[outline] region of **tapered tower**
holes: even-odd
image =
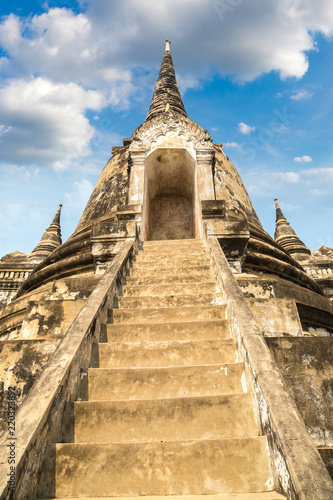
[[[186,117],[187,115],[177,84],[173,62],[170,49],[170,40],[166,40],[166,46],[158,78],[155,87],[150,107],[147,115],[146,120],[153,118],[170,110],[178,113]]]
[[[277,197],[275,198],[276,212],[276,227],[274,237],[276,242],[280,245],[290,254],[307,255],[311,255],[311,252],[306,246],[298,237],[295,231],[288,221],[286,220],[278,203]]]
[[[186,111],[178,88],[168,39],[147,117],[121,145],[114,147],[73,234],[62,244],[60,226],[60,209],[33,252],[24,258],[33,271],[23,278],[15,297],[0,313],[0,350],[3,402],[9,401],[14,387],[17,423],[16,487],[20,498],[145,498],[233,496],[259,499],[299,498],[325,500],[333,499],[333,485],[321,456],[329,466],[333,450],[331,381],[333,318],[333,307],[299,256],[310,259],[309,251],[286,220],[276,200],[277,216],[275,240],[265,231],[235,166],[205,128],[190,119],[190,110]],[[0,498],[12,498],[7,470],[0,477]],[[6,433],[2,434],[0,463],[7,468],[8,446]],[[4,402],[1,422],[4,430],[8,409]]]
[[[52,222],[43,234],[41,239],[38,245],[34,249],[28,259],[29,260],[42,261],[49,255],[58,247],[62,244],[61,234],[60,217],[62,204],[60,204],[58,209]]]
[[[39,243],[29,255],[18,251],[3,256],[0,260],[0,309],[13,300],[17,294],[18,290],[35,268],[62,243],[61,236],[60,220],[61,204],[52,222],[48,228],[43,234]]]

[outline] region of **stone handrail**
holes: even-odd
[[[15,468],[17,485],[15,493],[9,490],[8,483],[9,466],[8,461],[8,438],[6,434],[0,441],[0,465],[2,473],[0,479],[0,500],[29,500],[34,498],[41,469],[44,451],[48,443],[56,443],[61,430],[64,411],[67,402],[77,400],[81,375],[89,368],[93,344],[98,343],[102,324],[107,322],[108,310],[113,307],[113,303],[122,277],[126,274],[126,270],[134,256],[137,244],[135,238],[128,238],[123,244],[120,250],[113,260],[62,339],[53,356],[30,391],[16,415],[16,446]]]
[[[212,257],[218,281],[227,304],[227,313],[231,323],[232,333],[238,345],[238,351],[242,356],[245,366],[248,379],[252,386],[258,408],[263,433],[268,436],[275,483],[275,487],[292,500],[331,500],[333,496],[333,483],[324,464],[288,391],[273,357],[257,325],[254,317],[240,289],[216,238],[208,237],[207,242],[209,251]]]

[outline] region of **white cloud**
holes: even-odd
[[[53,81],[67,83],[72,82],[91,87],[104,87],[105,94],[109,94],[110,102],[117,101],[118,95],[114,93],[115,88],[131,81],[131,72],[120,63],[116,55],[118,48],[110,29],[106,33],[106,20],[101,20],[100,26],[93,24],[87,15],[74,13],[68,9],[55,8],[50,10],[46,13],[23,19],[17,17],[12,14],[6,18],[0,26],[0,44],[9,56],[8,63],[5,67],[8,76],[30,77],[31,74],[40,74]]]
[[[315,196],[319,196],[320,197],[322,196],[326,196],[330,194],[331,193],[327,190],[318,188],[314,188],[309,191],[309,193]]]
[[[272,198],[276,197],[278,193],[284,192],[286,190],[290,190],[297,189],[302,180],[302,176],[296,172],[268,172],[264,170],[250,170],[243,173],[243,180],[246,188],[251,195],[264,198],[268,196]]]
[[[11,130],[11,127],[8,127],[4,125],[0,125],[0,137],[5,134]]]
[[[99,110],[106,104],[104,98],[100,92],[84,89],[76,84],[66,84],[54,83],[44,78],[39,77],[29,81],[21,80],[11,80],[6,87],[0,89],[0,122],[6,127],[6,136],[4,140],[0,140],[2,161],[19,165],[37,164],[42,166],[49,165],[56,170],[64,170],[75,157],[89,155],[89,142],[96,132],[84,115],[85,109]]]
[[[306,90],[298,90],[300,91],[296,91],[291,97],[291,99],[296,100],[304,100],[309,98],[312,97],[313,94],[310,92]]]
[[[223,147],[232,148],[238,148],[239,146],[240,145],[236,142],[225,142],[227,143],[223,143]]]
[[[117,3],[106,0],[89,0],[85,13],[75,14],[69,9],[54,8],[41,15],[22,20],[13,15],[5,18],[0,28],[0,42],[11,59],[9,70],[26,75],[38,73],[53,80],[70,81],[92,86],[96,85],[119,84],[131,81],[131,69],[136,66],[147,67],[147,61],[155,65],[159,63],[161,55],[162,33],[168,33],[177,54],[178,67],[182,69],[180,84],[186,88],[197,85],[200,79],[212,73],[215,67],[221,74],[231,75],[240,80],[250,80],[270,71],[278,71],[283,78],[290,76],[302,77],[308,68],[307,51],[315,49],[314,36],[317,31],[329,37],[333,32],[333,14],[330,0],[306,0],[299,2],[288,0],[249,0],[242,2],[230,9],[222,22],[219,16],[219,5],[225,2],[212,1],[208,5],[206,0],[160,0],[153,8],[150,0],[123,0]]]
[[[0,104],[0,138],[4,161],[52,166],[59,170],[67,168],[73,158],[89,153],[89,144],[95,132],[85,115],[87,109],[97,110],[110,104],[121,109],[131,108],[134,104],[148,108],[162,54],[164,33],[172,39],[172,51],[179,71],[178,80],[182,92],[199,86],[202,81],[217,73],[230,76],[237,80],[247,81],[275,70],[283,77],[302,77],[308,69],[307,51],[316,49],[314,39],[318,31],[328,37],[333,34],[333,12],[331,0],[305,0],[301,2],[294,0],[250,0],[233,3],[223,17],[219,9],[224,2],[200,0],[161,0],[153,6],[150,0],[123,0],[117,3],[106,0],[88,0],[84,5],[84,13],[77,13],[65,8],[52,8],[43,14],[21,18],[12,14],[1,19],[0,26],[0,42],[4,55],[0,60],[0,68],[3,75]],[[249,134],[255,128],[241,123],[240,133]],[[300,91],[292,97],[297,100],[305,97],[305,91]],[[9,101],[9,94],[15,90],[16,99]]]
[[[293,172],[283,172],[279,173],[280,180],[281,179],[286,182],[291,183],[297,183],[300,181],[300,177],[299,173]]]
[[[294,194],[298,193],[300,197],[304,199],[304,195],[308,193],[315,196],[333,194],[333,168],[311,168],[295,172],[291,171],[287,172],[268,172],[263,169],[244,171],[243,178],[244,183],[248,191],[258,197],[276,196],[279,193],[287,193],[288,199],[293,199]]]
[[[316,178],[318,180],[323,179],[321,180],[328,179],[333,180],[333,168],[328,168],[322,167],[324,168],[315,168],[304,170],[300,172],[302,175],[310,177],[312,176]]]
[[[177,74],[176,76],[177,82],[180,92],[182,95],[189,89],[196,89],[200,87],[200,83],[198,79],[192,76],[182,76],[181,74]],[[151,85],[155,85],[155,79],[154,77],[151,83]]]
[[[19,222],[26,219],[27,206],[25,204],[18,202],[14,202],[12,203],[8,203],[6,206],[6,217],[13,223]]]
[[[248,125],[242,122],[241,121],[238,125],[239,132],[245,135],[249,135],[250,133],[255,131],[255,127],[253,126]]]
[[[48,227],[52,219],[50,221],[44,210],[40,209],[32,205],[16,201],[17,202],[4,203],[1,205],[0,214],[0,257],[5,254],[17,250],[24,252],[31,252],[34,247],[39,241],[43,233],[44,228]],[[11,241],[11,247],[8,249],[8,241]],[[28,242],[32,239],[32,243]]]
[[[17,46],[20,42],[21,36],[21,22],[19,18],[13,14],[11,14],[3,21],[0,31],[0,44],[4,47],[9,51],[15,51]]]
[[[294,160],[295,162],[300,163],[308,163],[313,161],[311,157],[308,155],[304,155],[300,157],[295,157]]]
[[[121,53],[128,57],[125,50],[136,39],[137,45],[133,55],[140,59],[143,55],[149,59],[160,43],[161,33],[167,33],[178,50],[178,59],[183,67],[198,77],[213,66],[223,74],[232,74],[238,79],[250,80],[261,74],[275,70],[283,77],[293,76],[301,77],[309,67],[305,52],[314,48],[313,36],[315,31],[320,31],[328,36],[332,32],[333,22],[329,0],[319,0],[315,4],[310,0],[301,3],[288,0],[247,0],[234,5],[222,19],[219,13],[225,2],[215,0],[207,4],[206,0],[160,0],[153,9],[150,0],[137,1],[127,0],[120,2],[110,2],[106,0],[94,0],[86,12],[92,20],[111,19],[123,19],[115,29],[118,36],[117,42],[121,49]],[[150,32],[150,37],[137,37],[138,33]],[[207,50],[211,56],[207,61]]]

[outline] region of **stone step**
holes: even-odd
[[[160,496],[135,496],[131,495],[127,500],[284,500],[286,497],[283,496],[274,491],[269,492],[253,493],[238,494],[202,495],[174,495],[170,496],[166,495]],[[104,496],[102,500],[124,500],[124,497],[114,497]],[[83,497],[87,500],[100,500],[101,497]],[[68,497],[58,497],[57,500],[68,500]],[[42,500],[51,500],[48,498],[43,498]]]
[[[245,391],[242,385],[243,363],[223,364],[218,364],[176,367],[108,369],[98,368],[92,368],[88,369],[89,401],[122,400],[157,399],[216,395],[239,394]]]
[[[269,464],[267,449],[267,442],[265,437],[213,440],[189,441],[177,441],[141,443],[56,444],[56,497],[66,496],[74,497],[94,495],[98,497],[108,496],[155,495],[186,495],[225,493],[248,493],[268,491],[272,489],[272,475]]]
[[[113,320],[114,324],[121,324],[156,323],[161,323],[176,322],[221,320],[225,319],[225,306],[221,305],[216,306],[210,305],[211,306],[192,307],[152,308],[113,309]]]
[[[156,254],[163,255],[186,254],[200,254],[207,253],[207,246],[202,242],[200,243],[177,245],[152,245],[148,246],[144,243],[143,247],[139,250],[138,255],[151,255]]]
[[[204,243],[202,239],[183,239],[181,240],[158,240],[144,241],[143,246],[143,250],[155,248],[181,248],[185,247],[188,248],[193,247],[191,248],[198,247],[205,247]]]
[[[120,309],[137,308],[157,308],[197,306],[222,305],[224,302],[221,295],[220,296],[215,293],[208,293],[185,295],[157,296],[122,297],[118,297],[118,304]]]
[[[163,266],[137,267],[133,267],[130,271],[130,277],[136,277],[161,276],[159,275],[168,276],[203,276],[206,281],[213,277],[213,267],[209,264],[207,265],[189,266],[187,265],[183,267],[182,266],[176,267],[172,266]]]
[[[127,442],[172,441],[252,437],[258,435],[258,431],[254,416],[254,408],[252,398],[249,394],[237,394],[237,395],[191,398],[162,399],[134,401],[101,401],[75,402],[74,406],[75,438],[75,443]]]
[[[195,249],[188,251],[183,249],[177,250],[170,250],[168,249],[164,251],[161,250],[157,252],[155,251],[148,251],[150,250],[141,251],[137,254],[135,262],[145,262],[158,261],[166,259],[177,259],[181,260],[185,258],[188,259],[209,259],[206,249],[202,248],[203,249]]]
[[[213,280],[209,282],[199,283],[171,284],[143,285],[125,285],[123,288],[123,296],[125,297],[154,296],[161,296],[184,295],[196,294],[215,293],[219,293],[219,288]]]
[[[201,238],[181,238],[183,239],[153,240],[146,240],[142,243],[144,247],[153,246],[180,246],[190,244],[188,245],[203,244],[204,242],[205,241]]]
[[[135,262],[148,262],[146,263],[158,262],[159,263],[164,260],[191,260],[195,259],[202,260],[210,260],[209,254],[207,253],[206,249],[202,248],[203,249],[196,249],[189,251],[185,249],[173,250],[166,249],[164,252],[155,250],[149,251],[151,250],[140,251],[136,256]]]
[[[186,254],[181,256],[177,257],[172,256],[147,259],[141,259],[137,258],[133,264],[133,270],[138,268],[142,269],[151,268],[180,267],[203,266],[212,264],[207,255],[205,255],[198,257],[193,256],[189,256]]]
[[[195,340],[175,341],[169,340],[167,341],[158,341],[103,343],[99,343],[99,368],[106,368],[156,367],[200,365],[223,363],[233,363],[238,361],[236,343],[232,340]]]
[[[126,284],[130,286],[144,285],[181,284],[205,283],[215,278],[212,271],[206,274],[199,273],[179,275],[155,275],[132,277],[130,276],[126,277]]]
[[[230,323],[228,319],[213,321],[193,321],[173,323],[174,322],[142,324],[107,324],[107,333],[109,342],[131,342],[154,341],[191,340],[220,339],[230,339]]]
[[[169,258],[181,258],[202,257],[206,258],[209,257],[206,248],[202,246],[203,247],[188,248],[184,247],[180,248],[164,248],[166,249],[158,248],[147,249],[137,252],[136,259],[143,260],[149,260]]]

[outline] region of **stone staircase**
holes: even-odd
[[[259,436],[252,395],[247,392],[243,364],[239,362],[234,341],[230,338],[230,325],[225,316],[225,307],[218,289],[211,263],[201,240],[147,241],[138,256],[119,300],[119,308],[113,310],[113,323],[107,325],[108,343],[99,344],[100,367],[89,369],[89,400],[75,402],[75,442],[56,445],[56,498],[92,498],[144,497],[151,500],[159,498],[231,499],[274,500],[285,498],[274,492],[266,437]]]

